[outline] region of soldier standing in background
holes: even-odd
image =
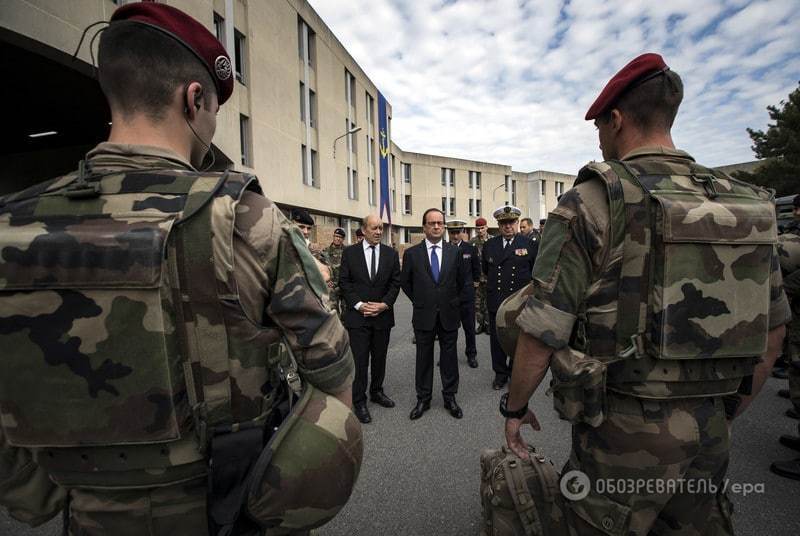
[[[787,373],[789,388],[780,390],[779,395],[790,399],[793,407],[786,411],[788,416],[796,419],[800,408],[800,228],[797,224],[800,219],[800,194],[794,197],[794,219],[787,227],[786,231],[779,237],[778,250],[781,269],[784,279],[784,289],[792,310],[792,320],[787,327],[787,334],[784,346],[784,356],[787,361]],[[770,468],[773,473],[800,481],[800,457],[792,460],[774,462]],[[796,451],[800,451],[800,425],[797,425],[798,435],[780,435],[779,442],[785,446]]]
[[[532,218],[526,217],[520,220],[519,226],[520,234],[525,237],[532,241],[538,240],[539,236],[538,231],[533,227],[533,223]]]
[[[475,291],[478,285],[481,274],[480,258],[475,247],[471,244],[463,240],[463,236],[466,223],[460,220],[452,220],[446,223],[451,244],[458,248],[462,261],[468,268],[470,279],[468,285],[469,295],[468,300],[460,304],[461,323],[465,336],[465,350],[468,366],[472,368],[478,368],[475,332]]]
[[[342,306],[339,288],[339,274],[341,263],[342,253],[344,249],[343,243],[345,236],[345,231],[341,228],[336,228],[333,233],[332,243],[325,249],[324,253],[329,263],[329,267],[331,274],[330,280],[328,286],[330,293],[331,302],[336,310],[341,315],[343,311]]]
[[[488,333],[488,314],[486,308],[486,278],[482,270],[475,294],[475,302],[476,334],[484,333]],[[485,244],[489,237],[486,218],[480,217],[475,220],[475,224],[477,231],[477,235],[468,242],[475,247],[480,260],[482,256],[482,251]]]
[[[495,376],[492,385],[493,389],[500,390],[507,383],[513,364],[513,356],[508,356],[503,349],[497,336],[496,314],[503,300],[530,282],[536,255],[536,244],[517,232],[517,224],[521,211],[517,207],[506,205],[495,210],[494,215],[500,229],[500,234],[488,240],[484,246],[481,260],[483,273],[487,278],[487,307],[489,318],[490,342],[492,358],[492,366]]]
[[[262,193],[255,176],[234,172],[199,172],[215,132],[217,112],[233,91],[231,61],[221,43],[199,22],[168,4],[141,2],[119,6],[99,39],[98,78],[114,119],[108,141],[91,150],[75,172],[0,199],[0,341],[4,348],[0,371],[0,504],[17,520],[38,526],[64,510],[64,534],[177,536],[302,534],[332,518],[346,502],[358,475],[362,450],[360,425],[350,410],[353,363],[347,335],[337,316],[324,303],[326,288],[299,232]],[[264,446],[290,407],[289,396],[299,396],[280,433]]]
[[[573,424],[571,454],[562,474],[586,479],[586,495],[566,501],[568,521],[578,534],[635,535],[732,535],[732,506],[723,489],[729,458],[731,420],[745,409],[760,390],[776,358],[791,314],[782,286],[777,256],[774,204],[768,192],[697,164],[691,156],[674,148],[670,131],[684,92],[681,80],[656,53],[636,57],[610,80],[585,116],[596,123],[604,162],[592,163],[581,169],[573,189],[566,192],[548,218],[533,276],[533,291],[515,322],[520,329],[510,390],[501,400],[501,412],[506,418],[506,443],[519,457],[529,458],[520,430],[522,423],[541,429],[527,402],[550,369],[553,375],[553,401],[559,415]],[[622,481],[629,478],[649,485],[598,492],[597,481]],[[691,484],[656,488],[649,483]]]
[[[326,285],[330,286],[332,279],[332,275],[329,266],[329,261],[325,252],[318,244],[311,242],[310,238],[315,222],[307,210],[303,208],[296,208],[291,211],[291,220],[300,231],[309,250],[316,261],[317,267],[323,276]]]

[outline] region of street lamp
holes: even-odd
[[[339,136],[333,141],[333,157],[335,160],[336,150],[336,143],[339,139],[344,138],[344,137],[355,133],[361,130],[361,127],[356,127]]]

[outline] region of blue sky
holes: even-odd
[[[800,81],[800,5],[797,0],[733,1],[703,0],[573,0],[568,2],[504,0],[310,0],[311,4],[393,106],[393,139],[402,149],[512,165],[516,171],[547,170],[574,173],[587,161],[601,158],[594,127],[582,117],[608,79],[627,62],[642,52],[658,52],[684,80],[685,98],[672,133],[676,144],[709,166],[754,160],[746,127],[765,128],[769,119],[765,107],[786,98]]]

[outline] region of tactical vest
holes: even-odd
[[[683,158],[664,158],[590,164],[582,169],[575,183],[601,177],[606,187],[610,204],[610,251],[605,271],[586,299],[570,345],[607,364],[607,389],[639,397],[660,399],[718,395],[736,392],[743,378],[751,375],[760,355],[766,352],[772,254],[777,239],[774,206],[769,193]]]
[[[40,464],[63,486],[122,488],[168,485],[202,476],[206,470],[204,451],[214,430],[243,428],[263,420],[275,398],[280,381],[275,376],[277,329],[264,329],[248,319],[239,304],[234,272],[234,217],[237,204],[245,189],[260,191],[256,178],[248,175],[145,170],[94,176],[75,173],[5,198],[0,206],[0,401],[0,424],[11,445],[33,449]],[[232,395],[231,369],[250,365],[248,381],[262,388],[260,403],[246,405]]]

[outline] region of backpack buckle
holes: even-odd
[[[630,336],[631,345],[617,355],[624,360],[633,356],[636,359],[640,359],[645,353],[643,337],[638,333]]]
[[[698,184],[702,184],[708,198],[711,199],[715,199],[719,195],[716,189],[715,182],[715,176],[708,174],[699,174],[695,175],[691,175],[690,177],[692,181]]]

